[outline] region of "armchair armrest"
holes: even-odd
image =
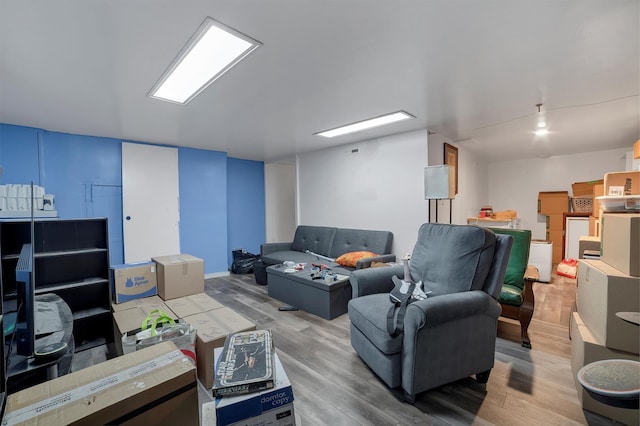
[[[382,255],[374,257],[365,258],[358,260],[356,265],[356,269],[360,269],[369,268],[373,262],[380,262],[382,263],[395,262],[396,258],[395,254],[385,254],[387,255]]]
[[[352,288],[352,298],[355,298],[371,294],[390,292],[393,287],[393,284],[391,279],[393,275],[403,276],[403,265],[386,267],[374,268],[357,269],[351,272],[350,277],[350,281]]]
[[[528,265],[524,275],[524,279],[527,280],[534,281],[538,281],[540,278],[539,271],[537,267],[533,265]]]
[[[407,307],[405,318],[405,332],[410,326],[414,329],[418,329],[425,325],[431,327],[468,317],[479,315],[487,315],[497,318],[500,314],[501,308],[498,302],[485,292],[480,290],[454,293],[428,298],[424,300],[414,302]]]
[[[292,242],[287,242],[285,243],[265,243],[261,244],[260,248],[261,256],[264,256],[274,252],[283,251],[290,251],[291,249]]]

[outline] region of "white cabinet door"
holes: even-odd
[[[180,254],[179,222],[178,149],[172,148],[122,142],[122,193],[124,257],[126,263],[149,260],[155,256]]]
[[[565,225],[565,253],[564,258],[579,259],[579,240],[581,236],[589,235],[589,217],[567,217]]]

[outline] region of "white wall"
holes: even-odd
[[[266,242],[289,242],[293,240],[296,226],[296,169],[295,164],[283,163],[267,163],[265,167],[265,214]]]
[[[305,225],[316,225],[393,231],[394,237],[393,252],[398,256],[413,250],[419,226],[427,221],[427,203],[424,198],[423,171],[427,164],[427,131],[425,129],[304,154],[298,155],[298,179],[299,223]]]
[[[588,181],[602,179],[606,172],[625,170],[626,149],[595,152],[553,157],[542,159],[528,159],[516,161],[496,162],[488,164],[488,203],[496,211],[510,209],[517,210],[520,218],[522,229],[532,229],[532,237],[536,239],[544,239],[546,235],[545,216],[537,215],[537,201],[538,193],[542,191],[568,191],[571,197],[571,184],[575,182]]]
[[[429,139],[429,145],[428,149],[429,165],[438,165],[443,164],[445,142],[458,148],[458,193],[452,201],[451,223],[458,224],[467,224],[467,217],[475,217],[483,205],[487,204],[488,194],[487,185],[488,173],[487,165],[476,157],[472,152],[458,146],[452,141],[437,134],[430,134]],[[439,200],[438,205],[438,223],[449,223],[449,200]],[[435,201],[432,201],[431,214],[431,221],[435,223]]]

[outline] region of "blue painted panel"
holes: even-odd
[[[255,254],[259,254],[261,245],[266,240],[264,177],[264,163],[253,161],[229,158],[227,164],[227,205],[228,253],[227,261],[230,266],[232,262],[232,250],[242,249]]]
[[[227,188],[226,184],[227,174],[227,158],[226,153],[186,148],[179,148],[180,233],[180,244],[182,252],[204,259],[205,273],[227,272]]]
[[[42,139],[41,156],[41,172],[42,182],[48,192],[54,194],[56,198],[56,208],[61,218],[70,218],[93,217],[92,185],[121,185],[121,141],[115,139],[75,135],[44,131]]]
[[[34,184],[41,185],[40,181],[38,165],[38,139],[41,131],[31,128],[4,124],[0,124],[0,166],[3,170],[2,176],[0,176],[0,183],[5,184],[27,184],[33,181]]]
[[[111,265],[116,265],[124,263],[123,242],[122,203],[122,186],[94,184],[90,186],[92,203],[86,203],[93,209],[89,217],[108,217],[108,222],[109,255]]]

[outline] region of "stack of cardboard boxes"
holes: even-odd
[[[584,366],[593,362],[606,359],[622,359],[639,360],[640,346],[640,327],[627,322],[615,315],[619,312],[640,312],[640,213],[608,212],[598,205],[598,219],[600,223],[600,260],[585,259],[579,260],[578,269],[576,306],[578,311],[572,314],[570,329],[572,349],[572,369],[579,395],[583,408],[626,424],[639,424],[638,410],[616,408],[597,401],[588,394],[577,381],[577,373]],[[640,179],[640,172],[622,172],[605,175],[604,192],[608,193],[607,187],[616,183],[625,174],[635,179]],[[632,186],[634,194],[640,195],[640,185]]]
[[[150,262],[113,266],[112,271],[114,339],[118,356],[129,351],[122,346],[122,336],[139,330],[144,319],[154,310],[161,310],[173,319],[181,319],[193,326],[197,330],[196,353],[198,378],[206,388],[212,388],[214,371],[213,358],[213,348],[222,347],[226,336],[231,333],[255,329],[255,324],[229,308],[222,305],[204,292],[204,264],[203,260],[187,254],[156,257]]]
[[[540,192],[538,198],[538,214],[546,215],[546,240],[552,243],[552,264],[556,264],[562,261],[563,237],[563,229],[564,213],[570,212],[569,205],[569,195],[567,191],[556,191],[554,192]]]

